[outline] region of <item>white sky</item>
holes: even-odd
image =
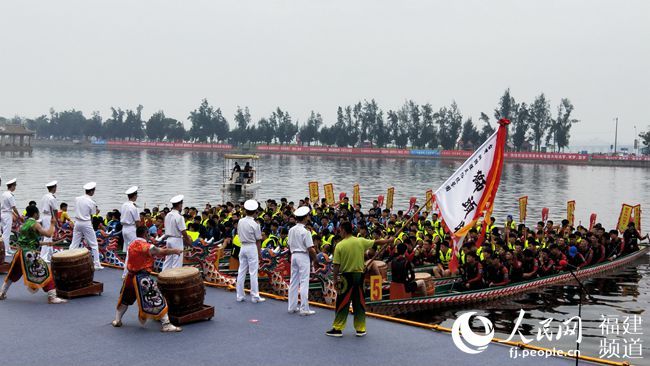
[[[552,102],[553,114],[561,97],[568,97],[576,107],[575,116],[582,121],[572,132],[572,145],[613,143],[614,117],[619,116],[619,144],[632,144],[635,124],[640,132],[650,124],[650,1],[604,1],[496,1],[424,1],[351,0],[161,1],[92,1],[3,1],[0,5],[0,116],[22,115],[31,117],[47,113],[51,106],[57,110],[76,108],[88,115],[98,109],[106,119],[111,107],[133,108],[142,103],[146,117],[161,108],[170,116],[184,121],[204,97],[222,109],[231,122],[237,105],[249,106],[255,120],[270,113],[278,105],[303,122],[311,109],[321,112],[329,124],[334,121],[337,106],[351,104],[363,98],[375,98],[384,110],[398,107],[407,99],[433,104],[436,109],[455,99],[465,116],[472,116],[476,123],[482,110],[491,116],[501,94],[509,86],[516,100],[531,102],[536,95],[544,91]]]

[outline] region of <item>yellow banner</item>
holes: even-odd
[[[390,210],[394,209],[393,208],[394,191],[395,191],[394,187],[389,187],[391,188],[388,188],[386,203],[386,208]]]
[[[355,205],[360,204],[360,199],[361,201],[360,194],[360,188],[359,184],[355,184],[353,187],[353,204]]]
[[[629,225],[631,215],[632,213],[633,206],[626,204],[622,204],[622,206],[618,221],[617,228],[620,232],[622,232],[626,230],[628,223]]]
[[[328,183],[324,185],[325,196],[327,203],[327,204],[331,205],[335,204],[334,195],[334,188],[332,183]]]
[[[633,220],[635,224],[635,228],[640,232],[641,232],[641,208],[640,204],[637,204],[637,205],[633,207]]]
[[[433,203],[433,192],[431,189],[426,191],[426,210],[429,212],[431,212]]]
[[[520,223],[524,223],[526,219],[527,213],[527,204],[528,196],[524,196],[519,198],[519,218]]]
[[[309,182],[309,194],[310,200],[312,204],[318,204],[320,199],[319,194],[319,183],[316,181],[311,181],[313,182]]]
[[[567,202],[567,219],[569,222],[570,226],[574,226],[574,222],[575,216],[574,217],[575,209],[575,200],[572,200]]]

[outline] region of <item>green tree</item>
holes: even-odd
[[[473,150],[479,147],[482,142],[480,138],[480,133],[474,125],[471,118],[468,118],[464,123],[462,128],[462,132],[460,140],[462,144],[462,148],[466,150]]]
[[[570,131],[572,124],[580,121],[571,117],[574,108],[573,104],[567,98],[563,98],[558,108],[556,119],[551,120],[551,124],[546,139],[547,147],[552,138],[553,140],[553,145],[556,146],[558,151],[568,147],[570,136]]]
[[[127,138],[141,139],[144,135],[143,126],[144,128],[144,122],[141,117],[141,113],[144,106],[140,105],[134,110],[126,110],[126,118],[124,122],[124,127]]]
[[[111,107],[112,114],[110,118],[105,122],[102,128],[102,133],[105,138],[114,139],[122,139],[126,137],[124,126],[124,118],[125,112],[119,108],[115,109],[114,107]]]
[[[479,137],[480,143],[482,143],[488,139],[495,131],[495,130],[490,124],[489,118],[485,113],[481,113],[481,115],[479,119],[484,123],[481,129],[480,135]]]
[[[426,146],[432,149],[436,149],[438,146],[438,142],[437,129],[434,123],[435,122],[433,109],[432,105],[428,103],[421,106],[422,114],[422,122],[421,143],[424,148],[426,143]]]
[[[164,139],[166,133],[165,124],[165,113],[161,110],[153,114],[146,123],[145,130],[148,139],[155,141],[160,141]]]
[[[86,124],[84,131],[85,136],[89,136],[100,137],[102,136],[102,117],[98,111],[94,111],[91,118],[87,119]]]
[[[52,135],[59,138],[79,138],[83,137],[83,133],[86,123],[86,119],[81,111],[71,110],[60,112],[55,112],[52,108],[50,111],[50,130]]]
[[[650,154],[650,126],[648,126],[648,131],[640,133],[639,136],[641,139],[642,144],[645,145],[644,152],[645,150],[645,154]]]
[[[335,144],[339,147],[344,147],[348,145],[349,138],[348,137],[348,133],[346,130],[346,118],[344,114],[341,106],[339,106],[337,110],[337,120],[333,127],[332,127],[331,131],[335,137]]]
[[[203,99],[199,107],[190,113],[189,120],[191,121],[192,125],[189,132],[190,137],[195,140],[201,142],[205,142],[216,133],[215,123],[215,109],[208,103],[207,99]]]
[[[336,135],[334,126],[330,126],[330,127],[325,126],[323,127],[322,127],[319,133],[319,141],[324,145],[331,146],[335,145],[337,141],[337,137]]]
[[[299,136],[302,143],[307,143],[308,147],[312,143],[310,142],[318,140],[318,134],[323,122],[322,116],[318,113],[313,112],[312,110],[306,124],[300,128]]]
[[[522,151],[523,145],[529,140],[528,133],[530,129],[530,108],[524,101],[516,106],[517,111],[509,129],[510,131],[515,130],[511,132],[512,136],[512,143],[514,151]]]
[[[265,118],[263,118],[258,121],[257,128],[258,135],[260,140],[266,143],[267,145],[272,143],[275,137],[277,126],[277,121]]]
[[[166,130],[165,135],[166,139],[172,141],[184,141],[187,137],[187,132],[184,127],[183,123],[175,119],[171,118],[165,118],[163,121]]]
[[[37,137],[45,138],[49,138],[51,135],[50,123],[47,115],[42,115],[34,119],[28,119],[26,122],[26,126],[28,130],[34,131]]]
[[[278,107],[271,115],[270,120],[277,122],[276,136],[280,144],[289,143],[293,140],[296,135],[298,131],[297,125],[292,123],[291,115],[287,112],[283,111]]]
[[[348,106],[345,109],[344,119],[345,123],[345,128],[343,132],[345,137],[347,134],[346,142],[344,146],[349,146],[354,147],[359,141],[359,131],[360,127],[358,118],[353,118],[353,112],[352,107]],[[357,113],[355,110],[355,116]]]
[[[550,105],[543,93],[537,97],[531,106],[530,111],[530,125],[531,137],[534,142],[534,147],[536,151],[540,151],[542,140],[551,124],[551,120]]]
[[[440,143],[445,150],[454,149],[459,138],[462,127],[462,115],[455,101],[453,101],[449,108],[443,106],[434,116],[438,123],[439,129],[439,135]]]
[[[236,144],[243,144],[250,141],[248,128],[251,121],[251,116],[248,107],[242,108],[238,106],[234,119],[236,124],[236,128],[230,132],[231,140],[233,142]]]

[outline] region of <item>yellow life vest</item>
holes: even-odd
[[[241,247],[241,242],[239,237],[237,233],[233,238],[232,242],[234,246]]]
[[[447,267],[450,260],[451,260],[452,254],[452,250],[450,247],[447,251],[447,253],[443,253],[441,250],[439,253],[439,257],[441,264],[445,267]]]
[[[196,241],[197,240],[199,236],[199,232],[191,231],[187,230],[189,231],[186,231],[187,234],[190,238],[192,242]]]

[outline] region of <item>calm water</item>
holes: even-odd
[[[96,200],[103,211],[119,207],[125,198],[123,192],[131,185],[140,185],[139,204],[148,206],[163,205],[175,194],[185,194],[185,204],[201,207],[207,202],[214,203],[241,199],[221,192],[223,157],[217,153],[173,151],[139,151],[88,149],[36,148],[32,154],[0,153],[0,175],[4,181],[18,177],[17,202],[22,208],[32,199],[38,201],[45,191],[44,184],[53,179],[59,180],[58,200],[73,204],[74,197],[83,193],[81,186],[88,181],[98,181]],[[506,214],[518,215],[517,197],[528,195],[528,223],[540,220],[542,207],[549,207],[551,219],[559,221],[566,216],[566,200],[576,200],[576,220],[588,225],[589,215],[594,211],[605,227],[612,228],[616,223],[621,203],[650,205],[650,170],[642,168],[517,164],[505,164],[495,212],[498,222],[504,221]],[[263,182],[255,197],[260,200],[286,198],[296,201],[308,194],[307,183],[314,180],[323,183],[334,183],[336,193],[345,191],[351,194],[353,184],[360,183],[362,204],[367,207],[372,199],[385,192],[389,186],[395,186],[395,208],[407,209],[410,196],[423,203],[426,189],[436,189],[460,163],[434,160],[370,159],[335,157],[280,156],[263,156],[260,163]],[[583,307],[583,330],[585,335],[581,347],[583,354],[598,356],[601,338],[600,314],[623,317],[638,314],[646,323],[649,319],[645,313],[650,305],[649,261],[647,256],[631,267],[584,283],[594,298],[586,301]],[[536,334],[540,321],[553,317],[552,327],[577,314],[578,294],[573,286],[557,286],[513,300],[487,305],[476,310],[482,315],[489,315],[500,337],[507,338],[521,309],[527,310],[522,331]],[[459,309],[433,314],[420,314],[415,318],[451,327],[458,314],[470,309]],[[546,346],[568,349],[576,344],[570,337],[564,337],[556,343],[547,343]],[[650,337],[642,334],[641,341],[646,345],[650,343]],[[650,364],[643,360],[635,360],[633,364]],[[620,335],[621,342],[631,337]]]

